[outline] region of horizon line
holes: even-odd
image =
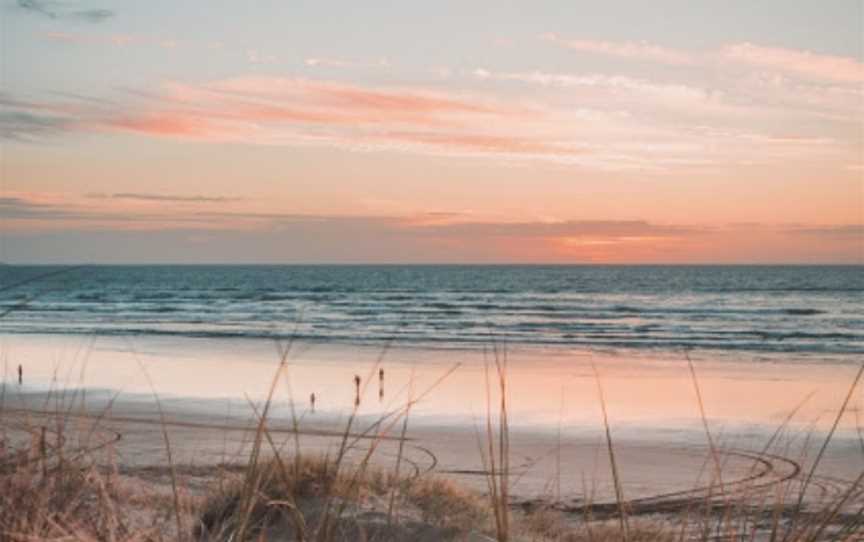
[[[295,266],[299,267],[328,266],[356,267],[373,266],[408,267],[497,267],[648,267],[658,266],[671,267],[800,267],[808,266],[817,267],[864,267],[864,262],[700,262],[570,262],[398,262],[329,262],[325,261],[295,262],[172,262],[168,261],[138,262],[91,262],[69,261],[67,262],[0,262],[0,267],[58,266],[101,267],[164,266],[191,267],[217,266],[228,267],[266,267]]]

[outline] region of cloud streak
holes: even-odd
[[[181,141],[278,146],[326,146],[354,152],[391,152],[484,159],[500,162],[539,161],[592,170],[656,172],[828,157],[848,163],[856,155],[851,141],[817,132],[763,132],[751,126],[787,124],[792,115],[849,122],[856,103],[847,93],[787,86],[783,81],[717,90],[617,75],[532,72],[495,72],[479,69],[472,73],[477,80],[492,82],[512,82],[549,88],[549,102],[492,92],[445,92],[419,87],[381,87],[303,78],[244,76],[198,84],[169,82],[154,90],[129,90],[118,101],[70,99],[54,101],[0,99],[0,125],[4,138],[30,142],[64,133],[120,133]],[[555,89],[567,89],[567,103],[559,103]],[[782,89],[785,103],[773,104]]]
[[[859,84],[864,83],[864,64],[852,58],[846,57],[819,54],[808,51],[802,51],[783,48],[761,46],[746,42],[727,46],[722,49],[719,54],[724,61],[749,65],[754,67],[771,69],[825,81]]]
[[[657,82],[642,78],[594,73],[553,73],[540,71],[520,72],[495,72],[478,67],[471,73],[477,80],[519,83],[553,89],[567,89],[579,93],[569,95],[580,100],[584,106],[600,109],[616,108],[621,112],[649,114],[656,118],[659,114],[668,113],[686,114],[703,122],[734,118],[741,124],[754,124],[766,118],[775,118],[774,122],[796,116],[852,123],[859,113],[862,96],[860,90],[834,85],[815,85],[792,81],[782,76],[730,77],[726,80],[716,76],[710,86],[675,82]]]
[[[173,196],[154,194],[88,194],[84,200],[46,195],[17,194],[0,197],[0,214],[4,219],[4,226],[13,231],[52,231],[70,228],[85,228],[91,231],[107,229],[139,229],[156,230],[180,226],[209,229],[224,228],[225,217],[206,213],[195,205],[229,204],[241,200],[214,196]],[[245,221],[234,220],[231,227],[237,227]],[[142,207],[143,203],[153,204]]]
[[[560,159],[580,155],[583,151],[571,143],[553,141],[536,133],[519,129],[531,124],[548,122],[540,110],[486,98],[437,92],[413,88],[374,88],[331,82],[300,79],[248,77],[231,79],[200,86],[170,84],[158,99],[162,106],[116,116],[99,121],[104,128],[152,136],[164,136],[203,141],[241,141],[268,145],[289,144],[331,145],[358,151],[393,150],[412,152],[507,157],[535,157],[541,159]]]
[[[96,199],[133,200],[137,201],[156,202],[191,203],[223,203],[240,201],[242,198],[218,196],[208,196],[196,195],[188,196],[148,193],[115,193],[111,194],[91,194],[87,196]]]
[[[849,224],[842,225],[815,227],[800,227],[787,229],[787,233],[794,235],[807,236],[826,240],[837,241],[857,241],[864,252],[864,224]]]
[[[73,121],[65,117],[41,114],[24,110],[14,110],[8,111],[0,110],[0,139],[21,142],[33,142],[68,132],[73,125]]]
[[[82,20],[97,23],[114,16],[115,12],[111,10],[102,8],[90,8],[86,7],[80,2],[73,1],[45,0],[17,0],[17,6],[24,11],[54,19],[59,19]]]
[[[543,40],[574,51],[639,61],[645,61],[676,66],[709,66],[724,64],[771,70],[826,82],[857,84],[864,82],[864,64],[855,58],[824,54],[803,50],[766,46],[745,42],[728,44],[717,50],[698,52],[670,48],[647,42],[584,40],[563,38],[552,33],[540,35]]]
[[[541,39],[575,51],[612,56],[627,59],[646,60],[675,65],[691,65],[696,63],[699,58],[688,52],[664,47],[644,41],[637,42],[629,41],[610,41],[567,39],[561,37],[553,33],[546,33],[541,35]]]
[[[100,45],[107,44],[119,46],[124,46],[129,45],[142,40],[135,36],[127,34],[112,34],[108,35],[75,33],[51,31],[43,34],[44,37],[50,40],[60,42],[72,44],[93,44]]]
[[[376,68],[383,69],[391,67],[391,63],[385,58],[381,58],[375,61],[362,61],[350,60],[339,58],[315,57],[309,57],[304,60],[304,64],[309,67],[316,68]]]

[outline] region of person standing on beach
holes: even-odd
[[[316,397],[314,392],[310,394],[310,399],[311,411],[314,415],[315,411],[315,407]]]
[[[21,385],[23,384],[23,367],[20,363],[18,366],[18,384]]]
[[[380,367],[379,372],[379,402],[383,400],[384,393],[384,389],[383,385],[384,381],[384,369]]]
[[[360,386],[361,380],[360,376],[355,374],[354,378],[355,388],[355,407],[359,406],[360,400]]]

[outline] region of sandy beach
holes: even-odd
[[[703,497],[713,484],[709,443],[721,450],[723,484],[727,493],[760,491],[769,493],[780,483],[805,473],[838,412],[857,369],[851,364],[814,365],[713,362],[700,356],[694,361],[710,434],[706,432],[686,360],[623,357],[610,354],[507,350],[513,505],[544,502],[575,511],[590,501],[601,510],[615,500],[597,385],[602,385],[624,494],[634,507],[648,511]],[[38,427],[43,414],[63,412],[73,426],[93,431],[92,440],[111,450],[119,464],[128,469],[167,466],[164,428],[176,464],[199,469],[244,461],[256,428],[255,408],[260,410],[280,359],[269,341],[154,340],[7,335],[1,339],[8,372],[3,387],[3,416]],[[360,458],[375,441],[374,463],[386,469],[394,466],[402,423],[391,424],[410,397],[421,399],[411,407],[403,458],[413,476],[441,475],[482,493],[487,483],[478,445],[483,441],[486,403],[484,353],[475,351],[422,351],[394,348],[335,348],[300,343],[292,345],[286,373],[278,380],[267,426],[279,449],[291,454],[297,445],[304,454],[335,454],[353,408],[353,374],[365,381],[360,406],[351,426],[352,455]],[[864,469],[858,421],[861,396],[859,391],[840,422],[807,498],[817,501],[838,493]],[[18,385],[11,366],[24,359],[24,385]],[[310,392],[317,396],[315,413],[307,402]],[[379,385],[379,368],[385,369],[383,386]]]

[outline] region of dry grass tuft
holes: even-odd
[[[332,458],[305,456],[292,463],[298,468],[289,470],[286,478],[278,460],[262,461],[259,466],[257,496],[253,509],[245,511],[247,519],[246,539],[306,540],[316,526],[324,523],[328,502],[335,502],[343,514],[325,519],[331,530],[327,540],[359,540],[363,539],[404,540],[449,540],[462,538],[467,532],[488,521],[486,510],[480,498],[463,490],[449,481],[433,478],[395,479],[390,472],[367,466],[361,473],[335,470]],[[210,497],[202,507],[197,535],[199,540],[233,540],[238,528],[244,491],[250,472],[246,472],[225,485],[222,491]],[[401,498],[396,523],[387,522],[387,502],[394,486]],[[296,513],[303,517],[304,531],[296,528]]]
[[[53,446],[47,441],[64,442],[64,435],[60,433],[53,437],[42,428],[17,427],[19,434],[29,432],[34,435],[31,443],[12,443],[4,426],[4,437],[0,438],[0,540],[18,541],[47,540],[168,540],[176,538],[177,532],[164,519],[167,515],[159,512],[175,509],[154,498],[147,503],[150,513],[141,513],[141,502],[149,497],[142,492],[131,490],[128,484],[117,476],[116,469],[101,467],[87,451],[68,457],[59,452],[60,446]]]
[[[618,521],[606,521],[588,522],[550,507],[535,508],[516,518],[516,538],[521,541],[544,542],[619,542],[623,539]],[[681,539],[671,531],[668,526],[658,521],[647,519],[632,522],[628,532],[629,540],[636,542],[675,542]]]
[[[420,511],[423,520],[433,525],[443,527],[452,527],[466,531],[473,529],[481,529],[490,522],[490,513],[483,498],[478,495],[466,490],[450,480],[434,477],[425,477],[408,483],[404,493],[406,501]]]

